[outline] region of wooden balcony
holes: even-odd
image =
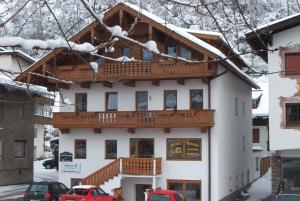
[[[127,111],[105,112],[76,112],[58,113],[54,113],[53,118],[53,126],[60,129],[79,128],[145,128],[175,128],[194,127],[205,128],[210,127],[214,125],[214,110],[171,110],[149,111]]]
[[[58,71],[56,74],[59,79],[75,82],[100,82],[109,81],[132,80],[148,80],[171,79],[203,78],[211,77],[216,74],[216,68],[213,64],[209,65],[206,63],[186,63],[177,61],[169,60],[164,60],[166,61],[148,62],[137,61],[131,62],[114,62],[102,64],[99,68],[98,73],[95,73],[89,65],[58,66]]]
[[[33,118],[33,120],[34,124],[47,125],[52,125],[52,118],[50,117],[42,116],[38,115],[34,115]]]
[[[161,174],[161,158],[126,158],[122,157],[115,160],[98,170],[81,180],[81,184],[85,184],[98,186],[102,184],[106,181],[120,174],[133,175],[144,175],[146,176],[153,175],[153,176]]]

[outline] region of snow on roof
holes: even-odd
[[[71,188],[74,189],[87,189],[97,187],[93,185],[78,185]]]
[[[49,140],[51,142],[52,141],[59,140],[61,138],[59,137],[54,137]]]
[[[269,99],[268,81],[267,77],[261,77],[257,79],[257,81],[260,87],[260,90],[252,90],[252,99],[258,99],[260,95],[260,97],[257,109],[252,109],[252,117],[257,117],[268,116],[269,114],[269,103],[268,105]]]
[[[10,88],[13,88],[25,91],[27,91],[27,87],[26,84],[21,82],[15,81],[5,75],[1,74],[0,75],[0,85],[7,86]],[[29,87],[30,91],[36,94],[41,96],[50,98],[54,98],[54,93],[48,92],[46,88],[44,87],[39,86],[35,85],[29,85]]]
[[[0,47],[0,51],[6,51],[6,49],[2,47]]]
[[[264,149],[260,146],[253,146],[252,149],[254,151],[263,151]]]
[[[158,23],[164,26],[180,35],[194,43],[203,48],[218,56],[230,65],[233,69],[236,72],[250,84],[255,88],[259,88],[255,81],[229,60],[224,58],[227,58],[220,50],[200,39],[187,32],[187,31],[179,27],[177,27],[164,20],[157,16],[137,6],[127,2],[123,4],[146,16],[157,23]]]
[[[4,49],[3,51],[0,51],[0,55],[3,54],[12,54],[16,53],[17,55],[30,62],[30,63],[34,63],[36,60],[36,59],[25,53],[23,51],[17,50],[13,51],[15,50],[8,50]]]
[[[179,28],[189,33],[193,33],[207,35],[211,35],[215,36],[222,37],[222,34],[218,32],[210,31],[200,30],[185,28]]]

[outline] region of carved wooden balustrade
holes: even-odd
[[[85,178],[81,180],[81,184],[86,184],[98,186],[118,175],[120,174],[141,175],[152,175],[154,176],[158,174],[161,174],[161,158],[126,158],[122,157],[122,158],[117,159],[100,169],[96,171],[90,175]]]
[[[179,128],[188,127],[210,127],[214,125],[214,110],[202,109],[204,110],[171,110],[149,111],[126,111],[104,112],[74,112],[58,113],[54,113],[53,118],[53,126],[57,128],[125,128],[171,128],[175,127]]]
[[[89,65],[58,66],[58,71],[56,74],[59,79],[76,82],[99,82],[111,80],[142,80],[165,79],[192,78],[201,78],[210,77],[216,74],[216,67],[213,63],[209,65],[206,63],[186,63],[177,61],[169,60],[164,61],[146,62],[142,61],[120,62],[114,62],[102,64],[99,67],[98,73],[94,72]]]

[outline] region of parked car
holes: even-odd
[[[96,201],[116,201],[116,198],[113,196],[111,196],[100,188],[99,188],[95,186],[87,185],[77,185],[79,186],[75,186],[66,193],[60,196],[59,201],[74,200]]]
[[[65,193],[69,190],[64,184],[57,182],[35,182],[31,184],[30,184],[24,194],[24,201],[57,201],[60,196],[61,195]]]
[[[48,159],[50,160],[46,160],[41,164],[47,169],[51,169],[56,167],[56,163],[54,159]]]
[[[300,201],[300,192],[299,190],[295,191],[297,190],[287,190],[280,192],[277,196],[276,201]]]
[[[151,192],[147,199],[147,201],[185,201],[185,200],[182,194],[179,192],[171,190],[156,190],[152,192]]]

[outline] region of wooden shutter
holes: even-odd
[[[253,143],[259,143],[259,129],[253,129]]]
[[[300,52],[296,52],[292,53],[286,53],[285,56],[285,75],[300,75]]]

